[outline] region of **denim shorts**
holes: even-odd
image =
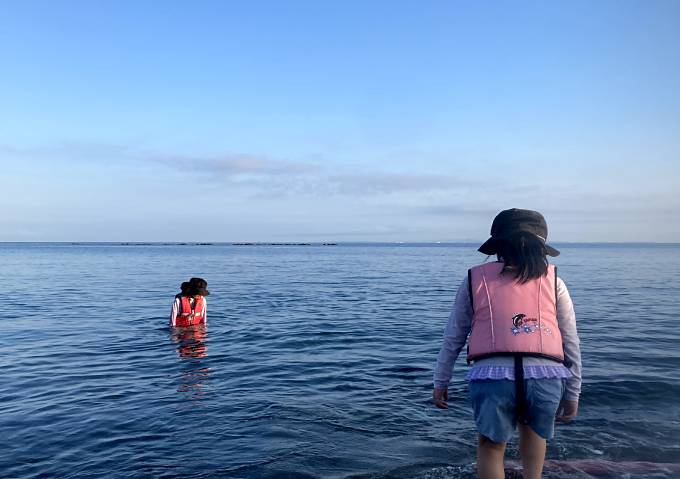
[[[516,396],[515,384],[513,380],[499,379],[487,379],[483,380],[472,380],[469,384],[469,393],[478,432],[492,441],[498,443],[505,443],[511,438],[517,425],[517,420],[515,412]],[[565,379],[545,378],[547,379],[525,379],[525,393],[528,424],[532,430],[545,439],[553,438],[555,417],[565,386]]]

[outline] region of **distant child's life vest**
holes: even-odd
[[[556,269],[554,265],[548,265],[547,275],[533,279],[525,283],[519,283],[510,272],[501,274],[504,264],[500,262],[493,262],[474,267],[469,270],[468,276],[473,313],[471,331],[468,342],[468,361],[496,355],[533,356],[544,357],[562,362],[564,358],[561,334],[557,322],[556,283]]]
[[[191,302],[191,297],[185,296],[179,296],[179,308],[176,320],[176,327],[185,327],[200,324],[204,322],[203,310],[204,304],[204,300],[203,296],[198,296],[194,299],[193,308]]]

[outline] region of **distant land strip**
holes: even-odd
[[[339,243],[300,243],[278,242],[271,243],[249,242],[241,242],[237,243],[231,243],[232,245],[237,246],[337,246]]]
[[[211,246],[220,245],[243,246],[338,246],[338,243],[330,242],[317,243],[299,242],[233,242],[229,243],[197,242],[110,242],[69,242],[66,244],[75,245],[101,245],[130,246]]]

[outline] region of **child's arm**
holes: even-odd
[[[566,390],[564,397],[564,402],[572,404],[564,404],[566,420],[571,419],[576,413],[581,387],[581,363],[580,342],[577,331],[575,314],[572,301],[566,286],[562,280],[558,277],[557,282],[557,316],[558,324],[562,338],[565,359],[571,363],[569,367],[572,374],[571,378],[567,379]]]
[[[176,320],[178,312],[179,306],[179,299],[175,298],[172,306],[170,318],[170,326],[175,328],[176,324]]]
[[[435,391],[435,400],[438,393],[441,397],[440,399],[446,399],[442,390],[446,391],[452,375],[454,364],[466,342],[470,332],[473,312],[469,297],[468,280],[466,276],[458,290],[454,304],[445,327],[443,343],[435,364],[433,379]]]
[[[207,301],[205,297],[203,298],[202,315],[204,324],[207,325]]]

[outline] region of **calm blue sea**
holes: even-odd
[[[437,410],[430,403],[432,367],[454,294],[468,267],[484,260],[473,245],[425,245],[397,244],[301,246],[58,244],[0,244],[0,289],[3,293],[2,310],[0,414],[0,476],[15,478],[79,477],[132,478],[474,478],[476,434],[467,400],[466,364],[459,358],[451,390],[452,406],[448,411]],[[565,245],[555,262],[575,302],[584,363],[584,384],[578,421],[559,428],[546,453],[552,462],[544,477],[598,477],[665,478],[680,477],[680,245]],[[173,334],[166,325],[172,297],[191,275],[207,278],[210,289],[207,332]],[[517,459],[517,440],[510,443],[508,457]]]

